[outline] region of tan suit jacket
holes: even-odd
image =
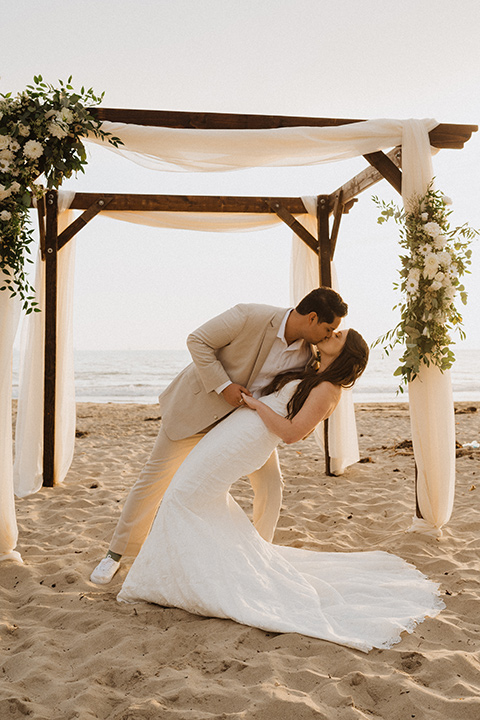
[[[159,398],[163,428],[171,440],[178,440],[195,434],[215,423],[234,409],[214,390],[229,380],[247,387],[251,384],[260,370],[268,355],[287,309],[257,304],[239,304],[202,325],[187,338],[187,345],[193,360],[172,382]]]

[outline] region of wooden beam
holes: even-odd
[[[420,509],[418,498],[418,467],[415,461],[415,500],[416,506],[415,513],[417,518],[423,519],[423,516]]]
[[[278,203],[292,214],[305,214],[306,210],[301,198],[289,197],[265,197],[249,196],[241,197],[219,196],[194,196],[172,195],[101,193],[76,193],[69,209],[88,209],[100,199],[108,200],[108,211],[117,211],[133,210],[142,211],[186,212],[251,213],[266,213],[275,211],[265,204]]]
[[[228,113],[216,113],[131,109],[98,107],[90,109],[91,114],[101,120],[115,122],[148,126],[182,128],[209,129],[263,129],[304,126],[309,127],[319,127],[338,126],[366,121],[364,119],[326,118]],[[468,124],[447,124],[441,123],[430,132],[430,142],[433,147],[442,148],[456,148],[461,149],[471,137],[472,133],[478,131],[478,125]]]
[[[279,218],[289,226],[307,245],[307,246],[317,254],[318,250],[318,240],[278,202],[270,203],[267,202],[267,204]]]
[[[45,256],[45,203],[44,197],[37,199],[37,211],[39,227],[40,246],[42,261]]]
[[[336,196],[342,191],[342,201],[345,207],[344,212],[348,206],[360,193],[369,188],[384,178],[382,174],[372,166],[362,171],[332,193],[330,195],[330,211],[333,212]],[[401,147],[397,147],[388,152],[387,156],[397,167],[401,167]]]
[[[331,275],[331,246],[329,228],[329,195],[319,195],[317,201],[318,244],[319,266],[319,272],[320,284],[323,286],[331,287],[332,280]]]
[[[57,296],[57,239],[58,193],[54,190],[49,190],[46,196],[45,268],[45,305],[44,310],[45,334],[44,357],[44,392],[43,485],[49,487],[53,487],[55,483],[54,453],[55,449],[55,415],[56,393],[56,346]]]
[[[365,154],[364,156],[371,165],[376,168],[387,181],[401,194],[402,180],[402,175],[400,170],[385,153],[380,151],[373,153]]]
[[[59,250],[83,228],[84,228],[87,223],[100,212],[106,208],[111,201],[111,197],[102,197],[97,200],[79,217],[66,228],[58,237],[57,249]]]
[[[330,239],[331,251],[331,260],[333,260],[340,224],[344,206],[343,203],[343,193],[341,189],[336,196],[333,212],[333,223],[331,235]]]
[[[320,195],[317,199],[317,212],[318,234],[319,248],[318,252],[319,260],[319,273],[320,285],[330,287],[332,286],[331,267],[331,249],[329,229],[329,195]],[[331,476],[331,458],[329,452],[329,423],[327,418],[323,425],[324,433],[324,446],[325,472],[327,476]]]
[[[112,108],[99,107],[90,109],[91,114],[101,120],[146,126],[200,129],[266,129],[296,126],[331,126],[348,124],[363,121],[359,119],[347,119],[317,118],[297,116],[286,116],[251,114],[173,111]]]
[[[471,137],[473,133],[478,131],[478,125],[456,124],[449,124],[441,123],[429,133],[431,146],[438,148],[462,149],[464,145]]]

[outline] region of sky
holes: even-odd
[[[278,0],[94,0],[45,0],[40,6],[28,0],[4,0],[0,52],[0,93],[21,91],[38,73],[52,85],[73,75],[74,87],[93,87],[106,107],[354,118],[434,118],[440,122],[480,124],[480,49],[478,38],[480,7],[478,0],[463,0],[453,8],[451,0]],[[256,302],[288,307],[291,232],[285,225],[257,232],[223,234],[162,230],[96,217],[76,238],[74,345],[79,349],[184,349],[186,335],[203,322],[238,302]],[[306,196],[332,192],[366,166],[364,158],[305,168],[254,169],[231,173],[165,173],[142,168],[102,148],[90,145],[87,172],[67,181],[63,188],[80,191],[191,194]],[[393,289],[399,263],[396,225],[379,226],[372,194],[399,203],[401,199],[385,180],[363,193],[349,214],[343,217],[335,258],[341,293],[349,305],[349,325],[360,330],[370,342],[394,326],[398,319],[392,308],[400,298]],[[436,186],[453,200],[452,224],[480,228],[479,187],[480,131],[460,150],[442,150],[433,159]],[[480,349],[480,240],[475,243],[471,275],[465,278],[470,303],[462,309],[467,340],[457,346]]]

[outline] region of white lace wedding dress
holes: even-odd
[[[281,439],[268,430],[256,412],[240,407],[209,432],[191,452],[177,472],[165,495],[150,533],[128,574],[117,599],[126,602],[146,601],[181,608],[196,614],[225,618],[269,631],[298,633],[335,642],[367,652],[373,647],[386,648],[399,641],[402,630],[410,631],[427,616],[434,617],[445,606],[438,596],[438,587],[400,557],[384,552],[324,553],[270,544],[261,538],[243,511],[229,493],[231,483],[262,466]],[[279,392],[262,399],[277,412],[285,416],[287,403],[298,381],[289,383]]]

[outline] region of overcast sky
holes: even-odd
[[[454,5],[449,0],[335,0],[140,0],[90,1],[46,0],[40,4],[25,0],[4,0],[0,54],[0,92],[20,92],[37,73],[53,84],[72,75],[75,87],[92,86],[98,94],[105,91],[104,106],[172,110],[282,114],[354,118],[435,118],[439,121],[478,124],[480,116],[480,55],[478,37],[480,6],[477,0],[464,0]],[[156,229],[96,218],[77,237],[75,344],[76,348],[133,349],[182,349],[187,334],[199,324],[237,302],[260,302],[289,306],[290,231],[286,226],[253,233],[214,234]],[[195,194],[312,195],[331,192],[367,165],[363,159],[299,169],[263,169],[217,174],[158,173],[137,166],[101,148],[92,147],[87,173],[67,183],[68,190]],[[371,341],[394,325],[397,319],[391,309],[398,299],[392,289],[399,261],[395,225],[378,227],[372,194],[400,201],[385,180],[366,193],[343,220],[335,258],[342,294],[350,306],[350,322]],[[433,159],[437,186],[453,199],[453,223],[480,227],[479,189],[480,139],[478,132],[463,150],[443,150]],[[480,348],[480,246],[476,243],[472,275],[465,280],[471,298],[464,315],[468,338],[463,347]]]

